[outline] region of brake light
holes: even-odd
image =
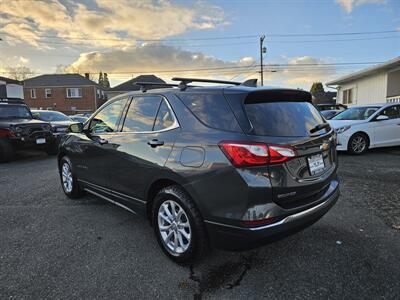
[[[218,145],[227,157],[232,163],[236,167],[241,167],[263,165],[271,164],[280,163],[290,160],[296,156],[296,152],[292,147],[288,146],[268,145],[260,143],[227,142],[223,142]]]

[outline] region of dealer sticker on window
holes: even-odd
[[[36,144],[45,144],[46,143],[46,139],[44,138],[39,138],[37,139],[36,140]]]
[[[310,173],[312,176],[320,173],[323,172],[323,171],[325,167],[322,154],[319,154],[308,157],[308,162]]]

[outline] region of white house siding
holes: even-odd
[[[340,90],[338,92],[338,97],[337,102],[342,103],[343,101],[343,90],[353,88],[353,103],[358,105],[365,104],[382,103],[386,102],[387,88],[387,72],[384,72],[376,74],[361,78],[353,81],[340,86]]]

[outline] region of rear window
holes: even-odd
[[[302,136],[311,136],[310,130],[314,128],[315,126],[324,122],[318,110],[311,104],[307,102],[259,102],[257,103],[245,103],[245,109],[249,119],[253,126],[252,134],[256,135],[271,136],[281,136],[285,137]]]
[[[179,96],[184,103],[199,120],[206,125],[213,128],[220,129],[228,131],[241,132],[240,127],[231,109],[228,104],[223,95],[219,94],[181,94]]]

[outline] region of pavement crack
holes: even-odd
[[[190,265],[189,268],[190,272],[189,279],[195,282],[197,286],[196,291],[193,295],[193,299],[195,300],[199,300],[202,299],[203,289],[201,279],[200,277],[196,275],[193,265]]]
[[[241,255],[242,266],[243,264],[243,269],[236,280],[232,283],[228,284],[227,289],[232,289],[240,285],[243,279],[247,273],[251,268],[252,264],[253,256],[249,256],[247,257],[243,255],[242,257]]]

